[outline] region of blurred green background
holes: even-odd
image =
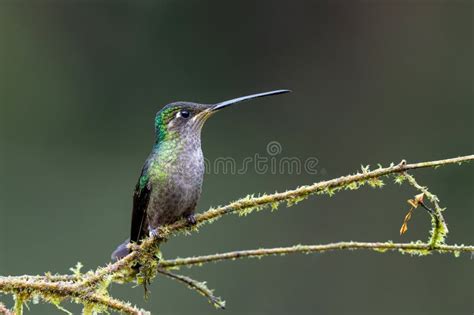
[[[203,130],[203,151],[209,160],[224,156],[241,160],[256,153],[265,154],[268,141],[281,142],[284,156],[318,157],[318,174],[257,174],[253,170],[241,175],[207,174],[198,211],[253,193],[272,192],[354,172],[362,165],[397,162],[404,158],[411,162],[445,158],[473,153],[473,1],[159,1],[5,1],[0,1],[0,172],[0,275],[38,274],[47,271],[65,273],[80,260],[88,270],[108,262],[112,250],[127,237],[129,229],[132,191],[153,140],[153,116],[163,105],[176,99],[211,103],[246,94],[280,88],[293,89],[293,94],[242,104],[212,117]],[[471,314],[474,308],[474,261],[466,254],[457,259],[448,254],[417,258],[391,253],[345,252],[236,261],[181,270],[197,279],[204,280],[228,301],[225,314]],[[229,216],[191,236],[174,238],[162,247],[166,257],[206,254],[237,249],[323,243],[346,240],[371,241],[405,241],[425,239],[430,222],[425,212],[416,210],[405,236],[397,234],[414,190],[389,183],[383,190],[361,189],[332,197],[314,197],[294,207],[273,212],[266,211],[243,218]],[[440,196],[450,230],[449,243],[473,243],[473,165],[465,165],[413,172],[421,183]],[[150,301],[144,302],[142,288],[113,285],[112,293],[158,314],[219,314],[200,296],[180,284],[161,277],[152,282]],[[60,313],[50,305],[32,305],[30,314],[53,314]],[[75,313],[81,312],[76,305],[65,305]],[[0,296],[1,300],[11,305],[10,297]]]

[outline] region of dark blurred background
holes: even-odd
[[[256,153],[265,154],[268,141],[278,141],[282,146],[282,155],[319,158],[318,174],[258,174],[253,170],[241,175],[207,174],[199,207],[200,211],[252,193],[271,192],[355,172],[361,165],[396,162],[404,158],[411,162],[453,157],[473,153],[473,1],[113,1],[34,1],[0,1],[0,168],[0,275],[39,274],[47,271],[65,273],[80,260],[88,270],[108,262],[112,250],[125,239],[129,231],[132,190],[153,141],[153,116],[164,104],[177,100],[215,102],[246,94],[280,88],[291,88],[294,93],[239,105],[212,118],[203,130],[203,151],[209,160],[224,156],[241,160]],[[339,314],[368,313],[399,314],[471,314],[474,308],[474,262],[469,256],[433,255],[416,259],[395,253],[343,252],[225,262],[181,271],[203,281],[227,300],[226,314]],[[427,238],[429,219],[423,210],[416,210],[406,235],[400,237],[398,232],[414,190],[406,186],[399,187],[388,180],[384,190],[365,188],[332,197],[314,197],[292,208],[261,212],[244,218],[229,216],[191,236],[173,238],[162,249],[166,257],[206,254],[237,249],[323,243],[346,240],[369,241],[407,241]],[[451,232],[448,238],[449,243],[473,243],[473,165],[465,165],[413,172],[421,184],[429,186],[440,197]],[[180,284],[161,277],[152,282],[150,301],[144,302],[142,288],[114,285],[111,292],[158,314],[219,314],[200,296]],[[31,314],[60,313],[53,307],[45,304],[31,306]],[[81,312],[76,305],[65,305],[75,313]],[[1,300],[11,305],[10,297],[0,296]]]

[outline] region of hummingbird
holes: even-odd
[[[201,130],[207,119],[215,113],[231,105],[252,99],[291,92],[290,90],[275,90],[272,91],[244,96],[213,104],[202,104],[191,102],[174,102],[164,106],[155,116],[155,141],[150,154],[144,164],[134,191],[133,198],[130,237],[112,253],[112,260],[118,260],[129,254],[128,242],[138,243],[149,235],[156,235],[158,227],[170,224],[185,218],[189,225],[195,225],[194,212],[202,191],[203,177],[205,171],[204,160],[201,145]]]

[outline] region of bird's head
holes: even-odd
[[[277,90],[273,91],[261,93],[240,97],[215,104],[203,104],[188,102],[177,102],[171,103],[163,107],[157,114],[155,120],[155,125],[156,139],[157,143],[185,135],[194,134],[199,135],[201,129],[206,120],[212,115],[221,109],[240,102],[256,98],[286,93],[290,92],[290,90]]]

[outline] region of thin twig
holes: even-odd
[[[158,268],[158,272],[174,280],[180,281],[185,284],[192,289],[196,291],[208,299],[211,304],[213,304],[216,308],[225,309],[225,302],[219,297],[214,296],[212,291],[208,288],[205,283],[197,281],[189,277],[183,275],[179,275],[171,272],[160,267]]]
[[[403,173],[409,183],[418,190],[422,192],[434,206],[434,210],[431,214],[432,218],[432,229],[430,232],[431,236],[429,242],[430,246],[438,245],[444,243],[444,239],[448,232],[448,228],[445,221],[444,217],[442,213],[443,210],[440,206],[438,197],[430,192],[426,187],[419,185],[415,178],[407,173]],[[422,201],[422,206],[426,208]],[[427,211],[430,211],[429,207]]]
[[[305,254],[339,250],[371,250],[380,252],[391,251],[398,251],[405,253],[413,252],[418,253],[422,251],[444,253],[474,252],[474,246],[454,245],[441,245],[433,247],[427,243],[402,243],[380,242],[339,242],[323,245],[299,245],[287,247],[272,248],[266,249],[242,250],[223,253],[185,258],[178,258],[170,260],[163,260],[158,263],[161,268],[173,268],[185,266],[199,266],[205,263],[215,262],[227,260],[233,260],[243,258],[271,256],[272,255],[281,255],[301,253]]]

